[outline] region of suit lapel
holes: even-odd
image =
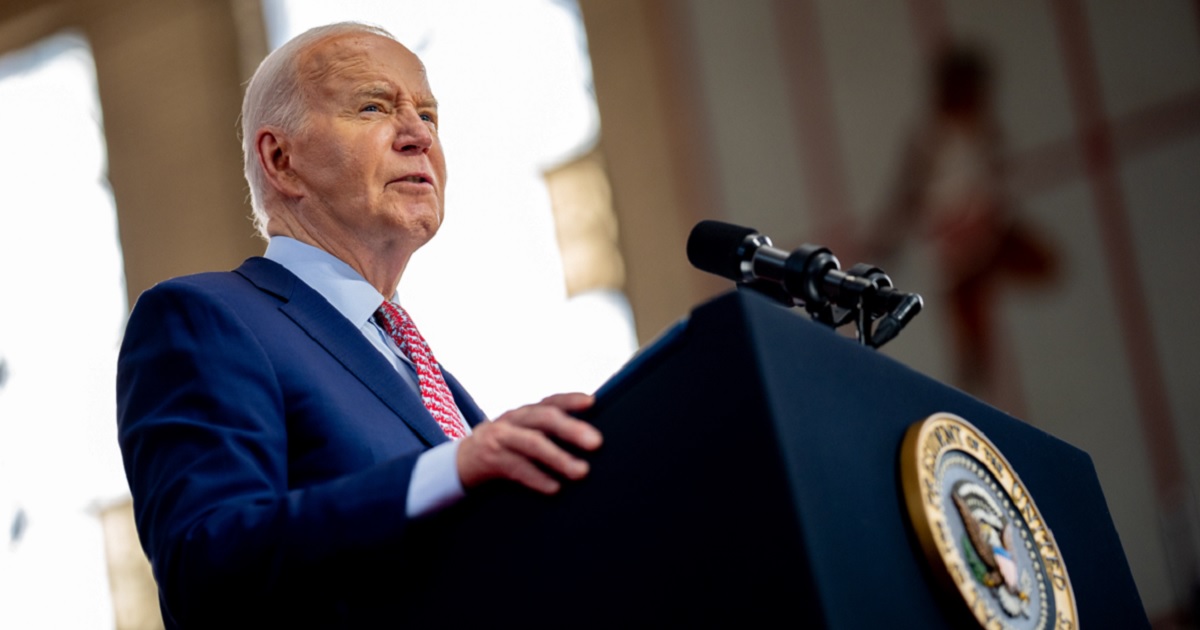
[[[468,424],[472,427],[488,419],[486,415],[478,406],[470,395],[466,391],[453,375],[443,368],[442,373],[453,396],[457,405],[462,413]]]
[[[419,396],[415,395],[394,369],[362,335],[360,331],[318,293],[280,265],[261,257],[247,259],[235,272],[246,278],[260,289],[274,295],[282,301],[278,308],[311,338],[328,352],[383,402],[424,441],[431,446],[449,440],[426,409]],[[470,401],[460,386],[455,395],[457,401],[459,391]],[[472,400],[471,406],[478,411]]]

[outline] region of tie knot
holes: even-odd
[[[414,360],[414,352],[423,353],[428,353],[428,346],[408,314],[400,305],[390,301],[384,301],[375,313],[374,317],[376,321],[410,360]]]
[[[376,311],[375,316],[376,320],[390,320],[394,322],[398,325],[402,322],[406,321],[411,323],[411,319],[405,310],[397,303],[390,301],[384,301]]]

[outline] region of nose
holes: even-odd
[[[397,114],[398,121],[396,138],[393,145],[394,149],[402,153],[424,153],[430,149],[434,141],[434,132],[430,123],[424,119],[415,109],[406,108]]]

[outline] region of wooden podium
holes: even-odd
[[[947,628],[973,625],[962,602],[942,589],[913,532],[899,478],[900,445],[910,425],[938,411],[963,416],[987,435],[1018,472],[1054,534],[1073,583],[1082,627],[1149,627],[1089,455],[1060,440],[840,336],[752,293],[726,294],[702,306],[605,385],[588,417],[606,436],[603,448],[591,456],[591,476],[551,498],[499,484],[420,525],[423,531],[397,555],[399,579],[374,582],[394,604],[390,611],[406,622],[557,627],[779,625],[840,628]]]

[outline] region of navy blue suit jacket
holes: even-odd
[[[250,258],[237,271],[187,276],[160,284],[141,295],[127,325],[118,366],[118,434],[133,498],[138,531],[158,582],[167,627],[228,627],[232,623],[319,626],[350,625],[365,612],[361,584],[363,573],[403,571],[400,543],[411,528],[404,505],[414,462],[422,452],[447,439],[413,390],[356,328],[321,296],[281,266],[262,258]],[[468,422],[474,426],[485,416],[449,373],[446,380]]]

